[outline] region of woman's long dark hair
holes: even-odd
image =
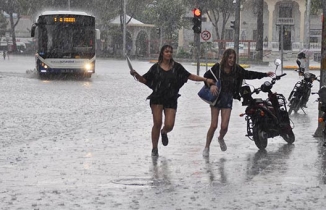
[[[231,54],[234,54],[235,56],[235,61],[236,61],[236,55],[237,57],[235,50],[231,48],[229,48],[225,50],[222,57],[220,64],[221,65],[221,69],[223,69],[227,62],[228,58]],[[236,64],[235,62],[235,64],[233,67],[234,69],[236,65]]]
[[[173,47],[170,45],[163,45],[165,46],[161,46],[163,47],[161,48],[158,60],[159,65],[161,62],[162,64],[163,58],[163,53],[165,49],[170,48],[171,50],[172,51],[173,51]],[[170,64],[174,62],[173,58],[171,58],[170,63]]]

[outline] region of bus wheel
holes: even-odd
[[[92,74],[90,73],[85,73],[84,76],[86,78],[91,78]]]
[[[41,79],[45,79],[49,76],[47,74],[43,73],[39,73],[39,78]]]

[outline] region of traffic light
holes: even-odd
[[[194,16],[193,19],[193,24],[194,24],[192,29],[194,30],[194,33],[196,33],[200,34],[201,32],[202,15],[201,9],[199,8],[194,8],[193,11]]]
[[[231,21],[231,26],[229,26],[233,29],[235,29],[235,21]]]
[[[156,28],[156,31],[159,36],[161,32],[160,29],[160,28]]]

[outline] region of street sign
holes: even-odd
[[[201,40],[201,41],[210,42],[211,42],[211,33],[209,31],[205,30],[200,34]]]

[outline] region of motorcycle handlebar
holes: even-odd
[[[275,77],[275,80],[278,80],[282,77],[286,75],[286,73],[284,73]]]
[[[280,80],[280,78],[288,74],[284,73],[280,75],[278,75],[272,79],[271,85],[273,86],[273,83],[274,85],[276,80]],[[261,86],[260,88],[255,88],[251,93],[251,95],[255,93],[258,94],[259,94],[261,90]]]

